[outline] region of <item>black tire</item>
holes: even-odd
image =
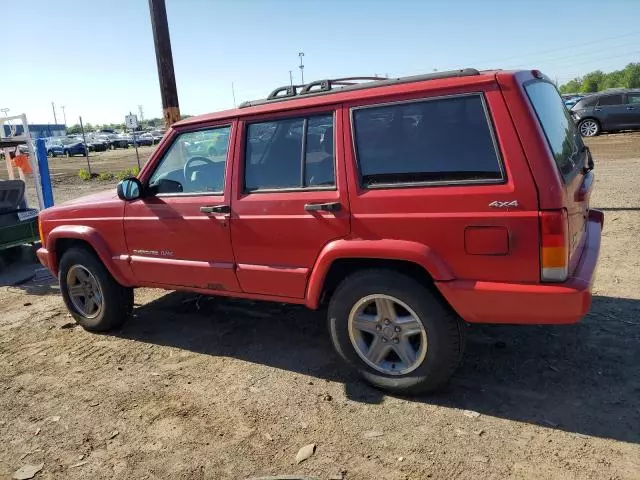
[[[602,131],[599,121],[593,118],[588,118],[581,120],[578,124],[578,129],[580,133],[583,137],[593,137],[599,135]],[[587,128],[588,125],[591,128]]]
[[[436,390],[447,382],[456,369],[461,360],[464,351],[466,326],[450,307],[427,288],[408,276],[390,270],[365,270],[348,276],[339,286],[332,297],[328,311],[328,320],[331,339],[337,352],[342,358],[355,367],[364,379],[376,387],[398,394],[415,394]],[[414,370],[402,375],[386,374],[371,367],[360,357],[350,339],[348,321],[351,310],[360,299],[373,294],[380,294],[395,297],[413,310],[426,331],[427,339],[427,351],[424,359]]]
[[[131,316],[134,302],[133,289],[128,287],[124,287],[117,283],[93,251],[80,247],[72,247],[64,253],[60,261],[59,280],[63,299],[69,311],[78,324],[88,331],[103,332],[116,328]],[[97,281],[102,292],[103,302],[103,307],[100,313],[95,318],[87,318],[75,307],[71,299],[67,282],[67,275],[72,266],[82,266],[92,274]]]

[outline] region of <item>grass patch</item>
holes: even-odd
[[[100,180],[105,181],[112,180],[115,178],[113,173],[109,172],[100,172],[97,178]]]
[[[81,168],[78,173],[79,178],[84,181],[88,181],[96,178],[99,180],[103,181],[122,180],[126,178],[133,177],[137,176],[141,170],[137,167],[134,167],[118,171],[114,173],[110,172],[90,173],[87,169]]]
[[[87,181],[91,180],[92,176],[89,172],[88,170],[81,168],[78,173],[79,178],[83,180],[83,181]]]
[[[126,178],[138,176],[140,170],[137,166],[131,168],[120,171],[115,174],[115,178],[119,180],[122,180]]]

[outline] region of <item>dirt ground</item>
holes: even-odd
[[[330,344],[323,313],[289,306],[220,299],[142,289],[136,292],[135,318],[114,334],[93,335],[72,324],[52,279],[43,273],[26,286],[0,288],[0,478],[9,478],[20,466],[44,464],[37,479],[242,479],[253,476],[285,474],[317,478],[378,479],[640,479],[640,252],[640,133],[601,136],[589,142],[595,157],[597,182],[591,206],[606,210],[602,249],[591,314],[578,325],[537,327],[471,326],[464,362],[447,389],[435,395],[405,398],[386,395],[365,385],[337,359]],[[73,169],[84,159],[58,159],[51,163],[58,201],[114,183],[75,181]],[[132,165],[131,150],[119,161],[120,150],[95,163],[120,168]],[[300,447],[316,443],[315,455],[297,466],[294,459]]]

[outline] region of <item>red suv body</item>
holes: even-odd
[[[331,334],[338,351],[377,386],[405,392],[435,388],[450,376],[462,350],[463,322],[526,324],[574,323],[590,310],[592,282],[599,252],[603,213],[589,209],[593,162],[554,86],[538,71],[488,72],[464,70],[338,87],[352,82],[315,82],[306,86],[277,90],[265,101],[251,102],[233,110],[186,119],[172,126],[137,178],[123,181],[116,191],[92,195],[41,212],[42,248],[37,252],[42,263],[60,277],[63,296],[72,313],[86,328],[100,330],[113,326],[130,312],[131,288],[144,286],[300,304],[316,309],[328,303]]]

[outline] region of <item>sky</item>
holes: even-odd
[[[291,69],[295,83],[300,83],[299,52],[303,52],[305,81],[346,76],[385,74],[396,77],[456,68],[537,68],[561,83],[593,70],[611,71],[640,60],[640,0],[533,0],[529,1],[485,0],[166,0],[174,63],[181,113],[195,115],[231,108],[241,101],[265,97],[273,88],[288,84]],[[52,101],[59,123],[63,123],[63,108],[68,126],[77,123],[80,115],[85,123],[121,123],[129,112],[137,113],[140,104],[145,118],[163,116],[148,4],[147,0],[27,0],[0,0],[0,18],[3,24],[0,82],[0,108],[9,108],[9,116],[25,112],[30,123],[54,123]]]

